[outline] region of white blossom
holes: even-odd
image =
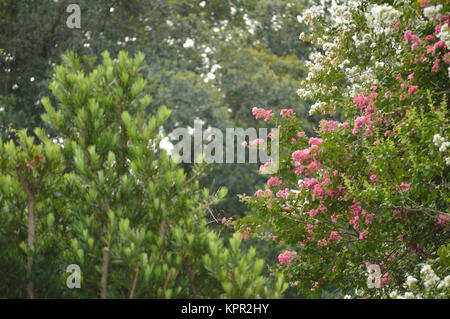
[[[423,11],[424,16],[428,18],[429,19],[439,18],[440,16],[440,11],[441,11],[443,7],[440,3],[439,5],[426,7]]]
[[[416,284],[417,284],[418,280],[412,276],[408,276],[407,279],[407,281],[406,281],[409,288],[410,288]]]
[[[384,4],[382,5],[374,5],[370,10],[370,11],[365,14],[367,25],[371,28],[376,32],[379,33],[391,34],[394,30],[394,25],[398,20],[400,16],[400,12],[396,10],[396,9],[389,5]]]
[[[444,24],[441,28],[440,32],[438,35],[438,36],[440,39],[440,40],[444,41],[447,47],[450,47],[450,28],[448,24]]]

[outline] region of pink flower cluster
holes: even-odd
[[[288,266],[291,266],[292,261],[297,257],[297,253],[294,251],[290,251],[286,250],[286,251],[279,255],[278,258],[280,264]]]
[[[267,122],[273,115],[272,110],[266,110],[263,108],[252,107],[252,113],[255,117],[255,119],[264,118],[264,122],[265,120]]]
[[[260,189],[255,192],[254,197],[264,198],[269,197],[269,198],[273,197],[273,194],[271,190],[269,189],[267,189],[264,191]]]
[[[289,190],[290,189],[286,188],[282,190],[281,190],[276,193],[276,197],[288,199],[290,197]]]
[[[354,127],[352,131],[353,136],[354,135],[358,134],[359,130],[365,126],[367,126],[366,135],[370,135],[369,136],[373,135],[372,127],[373,123],[370,118],[370,115],[365,115],[367,116],[363,116],[357,117],[354,121]]]
[[[305,149],[303,150],[298,150],[292,153],[292,158],[294,161],[298,161],[299,163],[303,163],[309,161],[310,157],[310,149]]]
[[[308,143],[312,145],[321,145],[319,144],[323,143],[323,139],[319,138],[312,137],[310,138]]]
[[[267,187],[269,188],[273,186],[281,186],[282,184],[282,180],[275,176],[270,178],[269,179],[267,182]]]
[[[378,93],[374,92],[373,92],[367,97],[365,94],[361,93],[354,97],[353,102],[355,106],[359,108],[361,112],[367,114],[365,115],[369,115],[375,113],[374,102],[378,96]],[[376,88],[374,85],[372,88],[374,91]]]
[[[410,189],[410,185],[406,183],[402,182],[401,185],[396,185],[396,189],[399,190],[403,191],[403,192],[411,190]]]
[[[302,190],[307,189],[311,191],[312,191],[312,198],[313,200],[318,199],[320,200],[326,197],[330,197],[331,198],[335,197],[338,193],[332,189],[325,188],[325,185],[326,186],[331,183],[331,181],[329,177],[325,177],[323,181],[321,182],[315,178],[305,178],[301,184],[301,188]]]
[[[411,51],[413,51],[420,45],[422,45],[422,41],[420,39],[417,35],[413,35],[411,30],[407,30],[404,34],[404,39],[406,43],[412,43],[411,47]]]
[[[293,109],[282,109],[280,113],[281,117],[286,118],[293,114],[294,113]]]
[[[264,143],[264,140],[260,138],[258,138],[250,142],[250,146],[254,146]]]
[[[337,132],[337,128],[338,129],[340,123],[337,121],[329,120],[331,121],[322,120],[320,123],[320,130],[323,132],[329,132],[333,133]]]
[[[446,227],[450,226],[450,216],[444,214],[440,214],[438,218],[438,223],[445,227]]]
[[[334,244],[342,240],[342,238],[337,231],[332,231],[330,234],[328,241],[329,244]]]

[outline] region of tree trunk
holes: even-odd
[[[27,284],[27,297],[30,299],[34,299],[34,287],[33,282],[31,276],[32,272],[33,258],[31,251],[32,246],[33,247],[35,239],[35,214],[34,212],[35,208],[35,204],[34,199],[32,195],[28,194],[28,202],[27,206],[28,214],[28,247],[29,249],[27,259],[27,273],[30,278]]]

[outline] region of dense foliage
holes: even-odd
[[[273,116],[270,110],[253,110],[258,118],[263,112],[280,130],[280,136],[267,139],[278,138],[281,146],[280,171],[268,180],[265,189],[257,191],[253,197],[243,197],[255,211],[252,215],[240,221],[236,226],[243,236],[253,236],[276,241],[283,252],[279,256],[280,265],[273,271],[284,273],[299,291],[312,297],[319,297],[324,290],[347,296],[384,297],[395,296],[448,298],[450,294],[449,241],[450,222],[449,199],[450,132],[448,103],[450,63],[449,3],[438,1],[338,1],[332,6],[313,6],[306,10],[300,20],[309,26],[308,35],[301,34],[300,38],[316,46],[307,65],[309,73],[298,91],[299,95],[313,101],[310,112],[325,115],[315,137],[306,137],[293,110],[282,110],[279,117]],[[421,291],[410,292],[404,282],[415,282],[413,275],[418,268],[425,267],[421,274],[428,273]],[[374,280],[377,275],[382,289],[368,289],[367,280]],[[329,114],[340,117],[341,121],[326,119]],[[423,263],[433,263],[434,272],[430,271]],[[380,274],[370,273],[377,265]]]

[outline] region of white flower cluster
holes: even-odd
[[[319,17],[326,19],[326,24],[331,26],[334,31],[330,32],[330,27],[324,27],[320,36],[314,38],[303,33],[298,37],[302,40],[312,42],[320,52],[315,52],[310,55],[309,61],[305,64],[309,72],[307,78],[303,81],[297,93],[301,98],[318,101],[310,109],[310,115],[317,113],[325,114],[334,112],[338,106],[342,105],[342,101],[335,98],[337,91],[343,98],[348,99],[358,94],[363,88],[379,84],[377,73],[385,73],[390,71],[386,69],[396,65],[396,59],[402,46],[394,36],[395,25],[400,18],[401,12],[388,5],[375,5],[368,8],[365,14],[369,28],[361,31],[357,26],[358,17],[354,15],[355,10],[362,10],[361,1],[348,0],[350,1],[332,1],[332,5],[325,9],[321,6],[312,7],[304,12],[302,17],[297,17],[299,21],[311,25],[312,29],[316,27],[322,28],[317,22]],[[392,60],[379,61],[367,48],[374,51],[383,50],[383,56],[393,56]],[[353,60],[366,60],[363,52],[370,52],[372,56],[369,62],[363,65],[352,63]],[[343,80],[335,81],[336,85],[328,86],[321,79],[330,76]],[[354,49],[349,47],[349,36],[353,41]],[[380,41],[390,44],[386,47],[378,45]],[[324,16],[324,10],[328,10],[330,14]],[[384,50],[390,50],[397,54],[384,52]]]
[[[430,289],[432,287],[436,286],[437,283],[439,283],[440,279],[434,272],[430,265],[424,265],[421,270],[420,273],[425,276],[424,277],[425,281],[424,280],[424,285],[426,289]]]
[[[438,147],[440,152],[445,152],[450,146],[450,142],[445,140],[445,138],[444,138],[438,134],[435,134],[433,137],[433,142],[436,147]],[[450,165],[450,157],[446,157],[445,159],[447,167],[448,166]]]
[[[438,147],[440,152],[445,152],[448,148],[450,146],[450,142],[446,141],[443,137],[438,134],[435,134],[433,137],[433,142],[436,147]]]
[[[310,109],[309,114],[312,115],[315,113],[321,113],[325,111],[328,105],[326,102],[318,101],[312,105]]]
[[[374,5],[365,15],[368,27],[372,29],[377,33],[383,33],[386,35],[391,34],[394,30],[394,25],[398,20],[400,16],[400,12],[396,10],[396,9],[389,5],[384,4],[382,5]]]
[[[429,19],[431,20],[434,19],[439,19],[441,15],[440,12],[442,10],[443,6],[442,4],[438,4],[440,5],[426,7],[423,11],[424,16]]]
[[[351,11],[350,11],[348,6],[346,5],[337,5],[339,4],[332,6],[330,9],[331,16],[331,20],[335,22],[335,24],[339,24],[344,26],[345,30],[345,26],[350,24],[351,25],[353,21]]]
[[[438,35],[437,35],[440,40],[445,42],[447,48],[450,48],[450,29],[449,24],[445,24],[443,25],[442,25],[441,29]],[[450,79],[450,65],[448,68],[448,76]]]
[[[399,294],[396,290],[390,292],[389,297],[396,299],[411,299],[434,298],[447,298],[449,293],[448,289],[450,288],[450,275],[447,276],[442,280],[437,276],[430,265],[426,264],[421,267],[420,273],[420,281],[411,275],[408,274],[404,287],[411,291],[406,291],[403,295]],[[419,286],[419,282],[422,281],[424,289]]]
[[[298,22],[307,24],[311,25],[315,22],[316,22],[319,17],[324,16],[325,12],[324,11],[325,7],[320,5],[316,6],[313,6],[307,9],[303,12],[302,16],[297,16],[297,18]]]
[[[450,29],[448,24],[444,24],[441,28],[440,32],[438,35],[439,39],[445,42],[446,46],[449,47],[450,47]]]

